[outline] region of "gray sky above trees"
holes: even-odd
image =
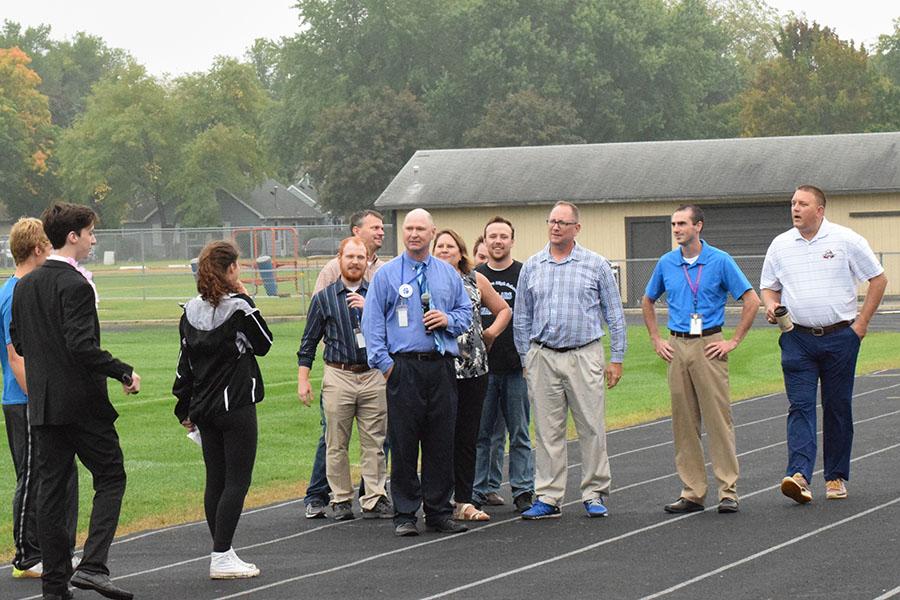
[[[52,39],[69,38],[79,30],[102,37],[109,46],[126,49],[154,75],[170,74],[175,75],[209,69],[215,56],[224,55],[240,58],[257,37],[275,39],[296,34],[299,23],[294,0],[161,0],[149,3],[124,0],[43,0],[39,2],[5,2],[0,18],[17,22],[24,26],[50,25]],[[792,11],[835,29],[840,37],[873,46],[879,34],[891,33],[893,19],[900,16],[900,11],[893,2],[879,0],[767,0],[768,4],[782,14]]]

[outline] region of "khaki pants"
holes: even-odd
[[[701,419],[705,426],[713,471],[718,483],[719,500],[727,497],[737,500],[736,485],[739,473],[729,395],[729,384],[727,360],[709,359],[704,355],[704,348],[708,343],[723,340],[721,333],[700,338],[680,338],[673,336],[669,340],[674,349],[674,356],[668,368],[668,381],[671,395],[673,431],[676,469],[683,484],[682,497],[703,504],[707,491],[707,477],[701,437]]]
[[[380,497],[386,496],[385,485],[386,478],[385,459],[383,447],[387,429],[386,387],[384,377],[378,369],[371,369],[362,373],[353,373],[325,365],[322,388],[322,399],[326,420],[326,472],[334,503],[352,500],[353,495],[348,448],[354,416],[356,418],[360,441],[361,457],[361,473],[365,488],[365,495],[359,500],[363,509],[372,509]]]
[[[532,344],[526,358],[526,378],[535,431],[535,493],[542,502],[557,506],[562,504],[565,491],[567,468],[566,428],[568,411],[571,410],[581,446],[582,468],[581,493],[583,501],[608,497],[610,486],[610,470],[606,445],[604,349],[600,340],[579,349],[566,352],[558,352]]]

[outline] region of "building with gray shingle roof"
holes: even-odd
[[[423,207],[433,213],[438,227],[455,228],[471,244],[489,218],[500,213],[516,225],[515,257],[522,261],[546,244],[545,216],[556,200],[570,200],[580,207],[583,227],[578,241],[615,261],[631,260],[631,277],[623,272],[623,295],[634,301],[649,273],[636,276],[638,260],[652,260],[673,247],[669,223],[672,212],[683,202],[698,203],[707,211],[704,239],[736,255],[762,255],[775,235],[790,228],[789,200],[796,186],[809,182],[824,189],[828,195],[827,218],[848,226],[865,236],[876,252],[900,252],[900,132],[881,133],[594,144],[556,146],[423,150],[416,152],[376,200],[377,208],[396,210],[399,223],[410,208]],[[893,278],[889,293],[900,294],[900,263]]]

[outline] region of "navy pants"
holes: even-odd
[[[395,525],[407,522],[415,522],[418,509],[424,504],[425,524],[434,525],[450,517],[452,513],[451,498],[454,486],[454,437],[457,407],[457,391],[455,367],[451,357],[422,361],[396,354],[393,370],[387,384],[388,424],[392,452],[390,489],[396,512],[394,519]],[[421,446],[421,479],[418,473],[419,452]]]
[[[788,461],[786,476],[799,472],[810,482],[817,454],[816,415],[817,387],[822,387],[824,477],[826,481],[837,479],[849,480],[851,451],[853,438],[852,397],[856,364],[861,340],[850,326],[825,335],[817,336],[795,330],[780,335],[779,344],[782,350],[782,366],[789,405],[787,424]]]

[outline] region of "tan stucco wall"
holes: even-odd
[[[852,218],[849,213],[900,211],[900,193],[882,195],[833,197],[828,200],[826,215],[829,220],[850,227],[865,237],[875,253],[895,253],[882,256],[889,281],[888,295],[900,295],[900,216]],[[513,252],[514,258],[523,261],[547,244],[546,218],[552,204],[542,206],[442,208],[430,210],[438,229],[449,228],[456,230],[463,237],[471,252],[471,245],[482,232],[484,224],[492,217],[499,214],[510,220],[516,228],[516,241]],[[611,260],[624,261],[626,254],[626,217],[663,216],[671,215],[681,202],[634,202],[630,203],[584,204],[579,206],[582,228],[578,238],[580,243]],[[402,223],[407,211],[400,211],[397,215],[398,249],[402,249]],[[736,199],[734,203],[764,202],[752,199]],[[785,198],[784,205],[787,223],[789,208],[789,199]],[[711,201],[698,204],[725,204],[721,201]]]

